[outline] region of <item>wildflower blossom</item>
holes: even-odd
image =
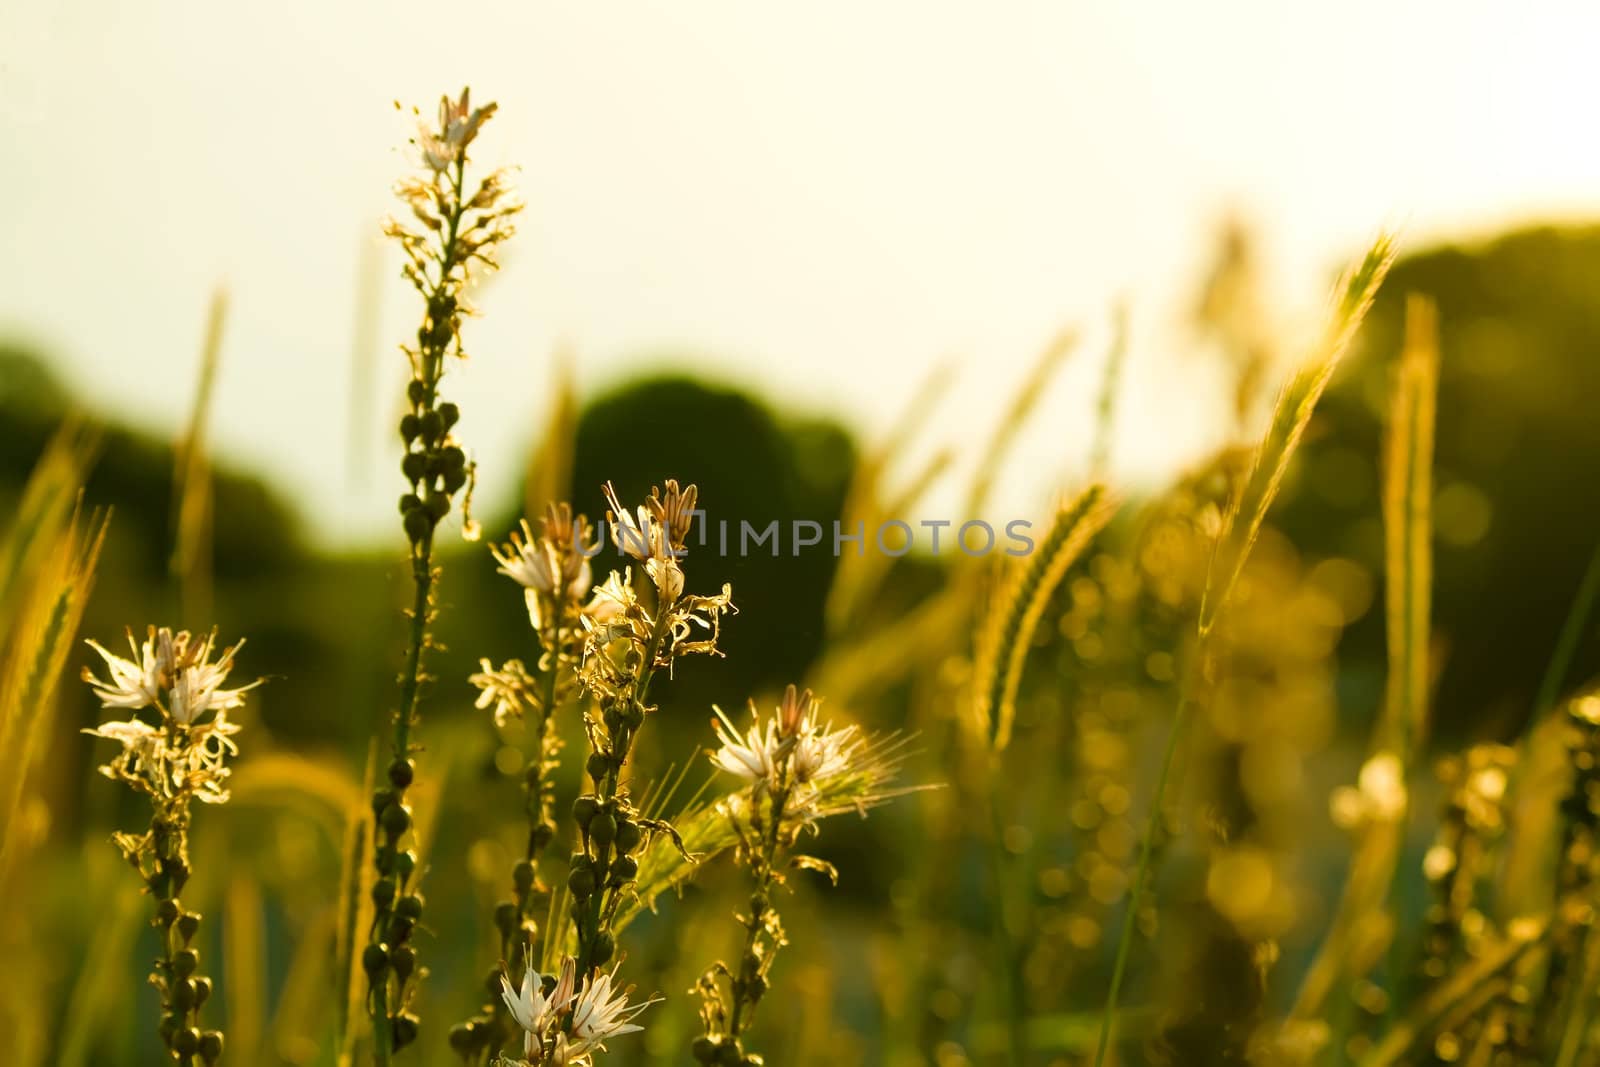
[[[202,983],[209,990],[209,980],[194,974],[196,956],[192,946],[201,916],[184,908],[179,897],[192,874],[188,847],[191,799],[214,805],[228,800],[226,759],[238,752],[233,737],[240,728],[226,717],[261,680],[232,689],[224,687],[242,640],[213,660],[215,633],[197,640],[188,633],[150,627],[142,644],[128,634],[132,658],[119,657],[94,641],[87,642],[105,662],[108,677],[99,677],[85,667],[83,677],[104,707],[134,712],[130,719],[105,723],[84,732],[120,744],[121,751],[100,768],[101,773],[150,798],[150,824],[143,834],[119,832],[112,838],[155,899],[161,951],[150,979],[161,995],[161,1035],[176,1062],[214,1065],[221,1056],[224,1035],[219,1031],[198,1029],[201,1001],[193,992]]]
[[[575,979],[574,961],[569,957],[564,961],[559,977],[549,995],[544,994],[543,979],[530,959],[527,965],[520,989],[513,987],[508,975],[501,975],[502,999],[513,1020],[525,1032],[524,1055],[528,1061],[537,1061],[542,1055],[544,1044],[552,1029],[573,999]]]
[[[488,659],[480,659],[481,671],[469,676],[469,682],[481,690],[474,706],[480,709],[494,708],[494,719],[497,726],[503,727],[512,718],[522,717],[534,703],[536,682],[529,674],[520,660],[510,660],[496,671]]]
[[[741,735],[719,709],[715,709],[717,717],[713,724],[721,746],[711,757],[714,765],[755,785],[760,789],[768,788],[777,780],[777,751],[780,744],[774,724],[770,721],[764,724],[756,717],[746,734]]]
[[[617,988],[614,983],[616,967],[610,972],[599,971],[589,978],[573,1006],[570,1024],[569,1056],[583,1057],[596,1050],[605,1050],[604,1042],[610,1038],[641,1031],[643,1027],[633,1022],[644,1010],[662,998],[654,997],[636,1004],[627,1003],[633,987]]]

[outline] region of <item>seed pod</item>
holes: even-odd
[[[199,1049],[201,1035],[197,1028],[189,1027],[176,1032],[173,1037],[172,1048],[180,1056],[193,1056]]]
[[[185,943],[191,940],[199,929],[200,914],[192,912],[185,912],[179,916],[176,924],[180,936]]]
[[[448,1042],[451,1049],[457,1053],[465,1056],[475,1051],[477,1047],[477,1028],[475,1023],[467,1022],[454,1025],[450,1030],[448,1036]]]
[[[420,421],[415,414],[408,413],[401,417],[399,428],[401,436],[407,445],[411,444],[420,433]]]
[[[397,789],[403,789],[409,786],[414,779],[414,761],[404,758],[397,758],[389,764],[388,773],[389,779]]]
[[[634,880],[638,873],[638,863],[634,858],[623,856],[613,861],[610,870],[610,881],[615,887]]]
[[[601,931],[595,935],[591,950],[592,962],[597,966],[610,960],[615,950],[615,942],[613,936],[608,931]]]
[[[192,980],[195,987],[195,998],[194,1003],[197,1008],[203,1005],[209,1000],[213,990],[213,984],[210,978],[202,976]]]
[[[452,427],[459,421],[460,414],[458,406],[452,402],[443,402],[437,409],[446,430]]]
[[[420,405],[427,399],[427,386],[420,380],[413,379],[408,385],[407,393],[409,401],[414,405]]]
[[[405,514],[403,521],[404,530],[409,540],[413,543],[421,542],[432,529],[433,523],[431,516],[425,508],[419,508]]]
[[[385,808],[380,818],[381,826],[392,836],[397,837],[408,829],[410,825],[410,815],[405,805],[392,803]]]
[[[615,837],[617,829],[617,820],[610,812],[599,811],[589,823],[588,832],[593,839],[603,846],[609,845]]]
[[[415,1015],[407,1012],[394,1017],[392,1022],[393,1048],[397,1051],[409,1045],[415,1041],[418,1035],[420,1019]]]
[[[402,982],[406,980],[414,970],[416,961],[415,952],[410,946],[402,944],[395,947],[391,952],[389,957],[391,967]]]
[[[221,1031],[212,1030],[202,1033],[200,1037],[198,1051],[203,1060],[209,1064],[214,1063],[221,1058],[225,1045],[224,1035]]]
[[[643,832],[637,823],[625,818],[618,821],[615,839],[615,848],[624,855],[631,853],[638,847],[642,840]]]
[[[401,898],[396,905],[396,914],[414,922],[420,919],[424,909],[424,899],[420,893],[411,893]]]
[[[601,781],[609,771],[611,761],[602,753],[596,752],[587,757],[586,768],[588,775],[597,782]]]
[[[418,452],[408,452],[402,459],[402,472],[407,479],[414,483],[421,481],[427,473],[428,460],[425,454]]]
[[[425,442],[431,443],[437,440],[443,430],[442,418],[436,410],[430,410],[423,413],[420,419],[421,434]]]
[[[591,821],[598,812],[599,806],[597,798],[592,795],[586,794],[578,797],[573,804],[573,816],[575,821],[580,828],[587,831]]]
[[[691,1046],[691,1053],[697,1061],[708,1064],[713,1063],[719,1046],[714,1038],[704,1035],[695,1038]]]
[[[525,894],[531,890],[535,879],[535,871],[532,863],[526,860],[518,862],[513,871],[513,883],[518,892]]]
[[[180,909],[177,901],[169,899],[163,899],[157,906],[156,918],[159,924],[165,927],[170,926],[175,922],[179,915]]]
[[[409,879],[416,867],[417,861],[416,851],[408,849],[399,853],[395,861],[395,872],[402,883]]]
[[[194,974],[198,966],[199,959],[198,954],[193,948],[184,948],[177,953],[173,960],[173,970],[181,978],[187,978]]]
[[[596,887],[596,879],[593,870],[586,868],[575,868],[569,874],[568,886],[574,897],[581,899],[585,899],[592,895]]]
[[[517,922],[517,910],[515,904],[510,901],[503,901],[496,905],[495,916],[496,925],[503,937],[509,939],[515,931]],[[498,977],[499,972],[495,971],[493,976]]]
[[[388,908],[395,899],[397,888],[394,879],[385,876],[375,882],[371,891],[372,901],[380,908]]]
[[[386,947],[382,944],[369,944],[364,950],[362,960],[363,968],[370,979],[375,979],[387,969],[389,958],[389,954]]]

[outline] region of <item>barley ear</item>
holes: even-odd
[[[979,633],[974,682],[974,724],[997,751],[1004,748],[1009,740],[1022,671],[1039,622],[1051,598],[1072,565],[1116,511],[1116,504],[1101,485],[1092,485],[1059,509],[1046,538],[1021,566],[1013,569],[995,600]]]
[[[1392,238],[1380,236],[1357,267],[1348,273],[1336,289],[1336,299],[1327,327],[1311,356],[1298,367],[1279,395],[1269,426],[1256,451],[1249,472],[1232,499],[1212,563],[1202,601],[1199,625],[1201,634],[1210,631],[1221,608],[1230,595],[1278,491],[1294,451],[1332,375],[1350,345],[1395,257]]]

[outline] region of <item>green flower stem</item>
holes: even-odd
[[[1122,983],[1124,979],[1139,911],[1151,869],[1155,842],[1159,834],[1166,788],[1188,723],[1192,691],[1204,652],[1204,636],[1189,655],[1180,680],[1176,705],[1152,798],[1152,804],[1141,840],[1139,860],[1134,872],[1123,919],[1093,1066],[1103,1067],[1109,1048],[1117,1014]]]

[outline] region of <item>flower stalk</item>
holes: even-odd
[[[185,907],[181,895],[192,874],[189,846],[190,803],[222,804],[229,799],[227,759],[238,752],[233,737],[239,728],[226,713],[243,705],[245,692],[260,684],[259,680],[235,689],[222,688],[242,642],[226,649],[214,663],[215,634],[197,640],[188,633],[150,627],[142,644],[127,635],[133,658],[118,657],[95,642],[88,642],[104,661],[110,676],[103,681],[86,668],[82,675],[104,707],[131,711],[131,719],[106,723],[85,733],[122,744],[122,751],[99,769],[103,775],[149,797],[152,818],[144,834],[115,833],[113,841],[140,876],[156,904],[153,923],[159,932],[161,950],[149,979],[161,997],[160,1035],[172,1061],[183,1067],[211,1066],[220,1060],[225,1040],[222,1031],[201,1029],[200,1011],[212,992],[211,980],[199,972],[200,957],[194,943],[202,915]]]
[[[418,857],[409,844],[413,814],[405,794],[415,775],[411,734],[422,687],[437,571],[433,564],[434,535],[462,489],[470,500],[473,469],[452,430],[461,415],[456,405],[439,400],[439,386],[450,358],[462,358],[461,319],[470,312],[463,295],[476,267],[494,268],[493,249],[513,233],[511,220],[521,206],[508,194],[503,173],[495,171],[470,192],[466,178],[468,149],[496,105],[472,109],[467,89],[458,101],[442,98],[436,125],[423,125],[416,140],[421,156],[421,176],[401,181],[396,194],[410,208],[411,222],[389,221],[384,232],[398,242],[407,259],[403,274],[424,299],[425,311],[414,346],[404,347],[413,373],[407,392],[409,407],[398,427],[405,447],[401,468],[410,488],[400,499],[401,522],[409,542],[413,597],[386,783],[374,790],[374,878],[371,890],[374,914],[362,963],[369,982],[368,1008],[373,1028],[375,1064],[386,1065],[392,1053],[416,1040],[419,1020],[408,1008],[418,967],[411,937],[423,913],[423,899],[413,883]],[[462,530],[471,538],[475,528],[467,515]]]

